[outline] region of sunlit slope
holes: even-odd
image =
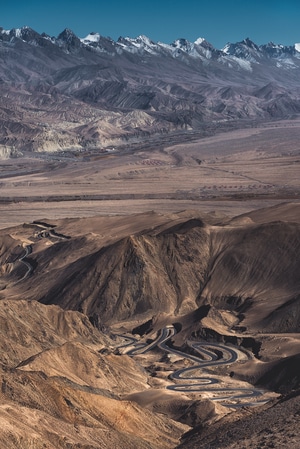
[[[119,400],[120,393],[127,393],[137,389],[148,388],[146,374],[129,356],[119,356],[107,353],[113,343],[108,336],[97,330],[83,314],[71,311],[64,311],[56,306],[46,306],[34,301],[0,301],[1,340],[0,345],[1,358],[0,367],[1,396],[0,419],[0,447],[11,449],[20,448],[29,449],[46,447],[50,449],[73,447],[80,449],[116,448],[150,448],[174,447],[180,435],[188,427],[142,409],[134,403]],[[106,356],[98,353],[105,348]]]

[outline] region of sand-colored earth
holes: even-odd
[[[1,385],[0,447],[4,449],[71,449],[122,448],[132,449],[177,447],[182,436],[193,427],[192,433],[185,435],[181,447],[234,448],[282,447],[285,440],[291,448],[298,449],[299,433],[291,431],[299,422],[299,397],[286,398],[289,421],[283,417],[284,402],[277,396],[299,388],[299,267],[300,121],[296,119],[236,130],[184,144],[122,149],[100,154],[24,154],[24,158],[3,160],[0,167],[1,289],[0,313],[1,353],[0,379]],[[238,346],[239,356],[234,365],[210,367],[209,373],[219,379],[222,388],[258,384],[269,390],[263,398],[275,401],[253,410],[233,410],[210,400],[212,394],[166,391],[166,387],[174,382],[168,376],[177,369],[193,365],[192,360],[157,349],[131,358],[119,348],[123,340],[112,336],[107,326],[113,324],[114,332],[123,333],[146,326],[139,341],[156,340],[159,330],[174,323],[181,331],[171,339],[174,346],[187,350],[186,340],[203,338]],[[244,446],[238,446],[239,421]],[[272,443],[266,428],[279,440]],[[265,417],[266,427],[261,427],[261,416]],[[57,234],[46,233],[48,225]]]
[[[200,209],[204,212],[214,212],[232,216],[287,200],[299,199],[300,189],[300,151],[299,147],[300,129],[300,120],[289,120],[260,125],[256,128],[235,130],[183,144],[159,147],[157,141],[139,150],[138,146],[102,154],[92,153],[73,155],[65,154],[26,153],[23,158],[2,160],[0,172],[0,224],[2,228],[44,217],[49,219],[69,217],[85,217],[99,215],[125,215],[153,210],[157,212],[175,212],[188,209]]]
[[[84,315],[76,312],[65,311],[55,306],[45,306],[34,301],[19,301],[0,301],[1,337],[0,351],[1,355],[0,377],[1,391],[0,424],[0,448],[41,449],[45,447],[52,449],[77,447],[83,449],[88,448],[157,448],[174,447],[178,442],[180,435],[190,427],[142,408],[135,403],[120,399],[120,395],[148,387],[146,374],[136,362],[127,356],[118,356],[111,354],[102,355],[98,352],[116,344],[109,337],[96,330]]]

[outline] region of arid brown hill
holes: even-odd
[[[253,329],[276,332],[295,332],[299,329],[300,255],[300,224],[296,221],[279,221],[278,216],[283,216],[286,209],[285,205],[277,210],[277,220],[273,221],[273,209],[265,210],[265,219],[257,223],[250,216],[238,218],[222,224],[205,224],[199,215],[189,219],[184,216],[178,217],[172,222],[165,216],[165,222],[116,240],[107,245],[99,242],[96,235],[82,236],[76,235],[76,221],[72,223],[74,235],[68,240],[51,238],[47,245],[35,241],[31,234],[32,252],[29,256],[34,272],[12,287],[13,294],[21,290],[24,298],[37,299],[46,304],[57,304],[66,309],[79,310],[105,324],[114,323],[132,318],[144,321],[159,313],[181,316],[206,304],[231,312],[236,319],[235,325],[240,321],[243,326]],[[1,268],[6,273],[6,281],[15,280],[18,273],[27,268],[18,261],[17,267],[8,269],[4,261]],[[299,204],[293,204],[289,207],[294,210],[294,217],[299,213]],[[63,233],[62,223],[57,231]],[[28,237],[33,230],[28,227]],[[5,241],[10,241],[8,237],[4,236]],[[272,219],[268,222],[268,213]]]
[[[158,449],[177,447],[180,437],[194,425],[192,433],[185,434],[180,447],[239,448],[242,440],[245,448],[282,447],[286,441],[291,449],[298,449],[299,398],[295,392],[283,402],[282,397],[263,406],[227,414],[228,410],[197,394],[170,392],[163,389],[171,380],[166,377],[178,364],[177,354],[174,361],[158,349],[137,359],[116,353],[117,340],[107,330],[108,325],[129,329],[150,322],[155,330],[173,322],[179,332],[172,340],[183,349],[187,348],[186,340],[205,334],[241,345],[240,352],[245,355],[232,366],[220,365],[214,373],[225,382],[249,381],[282,393],[299,388],[299,334],[300,204],[292,203],[252,212],[232,219],[222,219],[192,211],[165,216],[151,213],[127,217],[96,217],[92,219],[67,219],[50,223],[46,220],[0,231],[1,298],[0,305],[0,381],[1,385],[0,432],[0,449],[62,448],[95,449],[101,448]],[[217,416],[225,416],[216,424]],[[159,360],[156,366],[154,360],[158,354]]]
[[[108,350],[113,341],[92,326],[87,317],[77,312],[63,310],[56,306],[46,306],[34,301],[15,300],[0,301],[0,386],[1,405],[0,410],[0,449],[7,449],[59,449],[76,448],[81,449],[118,448],[144,449],[174,447],[178,442],[179,436],[189,427],[142,409],[136,403],[119,400],[120,395],[131,391],[149,388],[145,372],[128,355],[116,356]],[[98,352],[106,348],[104,355]]]
[[[247,410],[246,413],[238,412],[233,416],[229,416],[209,427],[194,429],[185,436],[177,449],[237,449],[241,448],[246,449],[256,449],[260,448],[273,449],[280,449],[284,448],[299,449],[300,434],[299,429],[300,416],[299,411],[300,400],[298,391],[289,396],[281,398],[273,403],[264,410],[258,409]]]

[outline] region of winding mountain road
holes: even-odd
[[[174,371],[168,378],[178,381],[186,381],[184,383],[169,385],[165,388],[175,391],[190,393],[200,392],[205,393],[211,393],[210,399],[214,401],[228,401],[230,402],[222,404],[231,407],[256,406],[267,402],[266,400],[232,403],[232,401],[236,401],[247,398],[256,398],[266,393],[262,390],[253,388],[233,387],[209,387],[221,383],[217,378],[200,375],[199,377],[199,372],[204,368],[232,364],[238,360],[238,352],[234,349],[218,343],[199,342],[189,341],[187,343],[199,356],[186,353],[170,347],[166,344],[176,332],[174,326],[167,326],[159,331],[157,338],[150,344],[141,343],[135,338],[122,335],[119,336],[126,339],[127,343],[118,347],[124,349],[128,348],[127,355],[134,356],[144,354],[157,347],[166,352],[177,355],[196,363],[196,365]],[[222,354],[222,356],[218,356],[217,353]],[[224,396],[219,394],[224,392]]]
[[[66,240],[70,239],[70,237],[56,232],[53,225],[48,225],[47,223],[34,222],[26,225],[29,226],[36,227],[42,230],[36,233],[36,238],[47,238],[51,237],[60,240]],[[32,253],[33,249],[32,244],[27,244],[26,246],[23,242],[24,251],[25,250],[24,254],[16,260],[24,265],[25,265],[27,270],[24,275],[13,284],[13,286],[24,280],[28,277],[33,273],[34,267],[26,258]]]
[[[18,259],[19,262],[25,265],[27,270],[23,276],[14,283],[14,285],[15,285],[20,282],[27,278],[33,271],[33,267],[26,259],[32,251],[32,247],[31,245],[27,245],[24,247],[25,251],[24,254],[20,257]]]

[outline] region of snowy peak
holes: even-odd
[[[34,30],[27,26],[25,26],[21,28],[14,28],[10,30],[5,30],[2,28],[0,28],[0,31],[3,37],[3,40],[5,40],[5,36],[8,40],[12,40],[15,38],[21,39],[26,42],[31,42],[35,39],[40,37],[39,33],[35,32]]]
[[[255,62],[260,59],[261,55],[261,52],[259,47],[253,42],[248,38],[247,38],[242,41],[237,43],[229,43],[223,48],[223,52],[228,55],[243,59],[248,61]]]
[[[195,54],[195,48],[194,44],[183,38],[182,38],[175,40],[171,45],[171,50],[174,57],[179,57],[184,54],[191,55]]]
[[[81,42],[79,38],[77,37],[73,31],[67,28],[57,37],[57,44],[68,52],[78,51],[79,50],[81,46]]]
[[[102,36],[98,33],[94,32],[89,33],[85,38],[80,39],[81,45],[85,48],[87,47],[101,53],[115,54],[116,48],[116,44],[111,38],[107,38]]]
[[[248,38],[238,43],[229,43],[223,48],[223,52],[227,55],[253,62],[260,63],[261,58],[278,59],[282,60],[286,59],[290,65],[291,59],[289,58],[295,57],[299,58],[300,56],[296,53],[300,51],[300,44],[296,44],[292,46],[286,46],[270,42],[266,44],[258,46]]]
[[[0,28],[0,41],[13,43],[19,40],[30,45],[38,47],[45,47],[55,43],[55,38],[52,38],[44,33],[40,34],[28,26],[25,26],[21,28],[14,28],[10,30],[5,30],[2,28]]]
[[[141,35],[135,38],[121,37],[116,41],[110,38],[101,36],[98,32],[92,32],[83,38],[77,37],[73,31],[67,28],[55,38],[44,33],[40,34],[27,26],[10,30],[0,29],[0,42],[12,42],[20,40],[30,45],[41,47],[55,45],[67,53],[81,54],[87,50],[106,54],[110,56],[132,54],[139,56],[155,56],[178,59],[187,64],[200,62],[208,65],[212,61],[216,61],[228,67],[239,67],[243,69],[252,71],[255,65],[267,60],[275,67],[284,67],[289,69],[298,66],[300,58],[300,43],[290,46],[281,45],[270,42],[264,45],[257,45],[249,37],[237,43],[229,43],[221,50],[216,49],[207,41],[202,36],[192,42],[184,38],[177,39],[172,44],[166,44],[162,42],[155,42],[145,35]]]
[[[200,37],[193,43],[196,45],[201,45],[205,42],[207,42],[204,38]]]
[[[271,42],[269,43],[260,47],[269,57],[280,58],[294,56],[296,51],[294,46],[288,46],[278,45]]]
[[[207,41],[203,38],[198,38],[195,42],[191,42],[183,38],[176,40],[169,47],[173,49],[173,55],[177,57],[182,55],[186,55],[203,60],[204,59],[210,59],[214,56],[219,56],[222,52],[216,49]]]
[[[99,42],[101,38],[100,34],[95,32],[92,32],[85,37],[86,38],[80,39],[82,43],[89,45],[87,44],[91,43],[97,43]]]
[[[184,38],[181,38],[176,40],[170,45],[176,48],[178,48],[184,51],[189,52],[190,50],[193,46],[193,44]]]
[[[120,37],[117,42],[121,49],[128,52],[133,53],[142,54],[144,53],[155,54],[159,53],[159,45],[146,36],[145,35],[141,35],[135,38],[125,37]]]
[[[143,45],[151,47],[156,46],[155,42],[151,40],[151,39],[144,35],[139,35],[135,40],[137,43]]]

